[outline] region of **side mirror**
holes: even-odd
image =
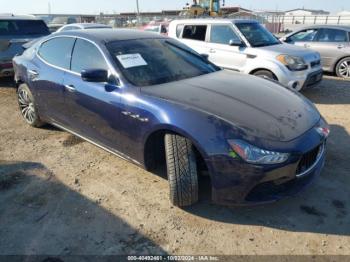
[[[232,46],[236,46],[243,47],[246,45],[240,40],[236,39],[232,39],[229,41],[229,45]]]
[[[90,82],[100,82],[98,83],[104,82],[108,82],[108,72],[107,70],[99,69],[86,69],[88,70],[83,70],[81,73],[81,77],[83,81]]]

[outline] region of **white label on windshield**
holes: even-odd
[[[146,62],[141,55],[137,53],[138,54],[130,54],[120,55],[116,56],[119,61],[125,69],[131,68],[134,67],[144,66],[148,64]]]

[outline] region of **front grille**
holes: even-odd
[[[298,175],[300,175],[309,170],[318,160],[320,153],[322,153],[323,149],[323,145],[321,145],[303,155],[298,165],[296,173]]]
[[[313,68],[320,65],[322,63],[320,62],[322,61],[319,60],[311,62],[311,67]]]

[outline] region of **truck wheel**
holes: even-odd
[[[190,206],[198,201],[198,185],[197,168],[195,152],[194,152],[191,141],[182,136],[171,134],[167,134],[165,137],[165,147],[167,170],[168,178],[170,189],[170,200],[173,205],[181,207]]]
[[[345,78],[350,78],[350,57],[347,57],[338,62],[338,63],[336,67],[336,74],[338,77]]]
[[[37,110],[35,106],[35,101],[33,96],[30,90],[26,84],[22,84],[18,87],[17,94],[18,102],[21,114],[25,121],[30,125],[34,127],[40,127],[44,125],[44,122],[41,121]]]
[[[254,71],[253,75],[261,77],[270,79],[274,80],[278,80],[277,79],[274,74],[270,71],[266,70],[259,70],[255,72]]]

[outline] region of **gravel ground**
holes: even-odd
[[[287,254],[350,254],[350,158],[350,82],[327,76],[321,86],[302,92],[315,103],[333,129],[329,142],[327,162],[322,174],[307,190],[297,196],[274,204],[250,208],[231,208],[213,205],[205,199],[193,207],[184,210],[171,206],[168,200],[168,185],[165,179],[145,171],[65,132],[50,127],[35,129],[27,126],[21,118],[17,106],[15,91],[8,80],[0,82],[0,254],[83,255],[146,254],[208,255]]]

